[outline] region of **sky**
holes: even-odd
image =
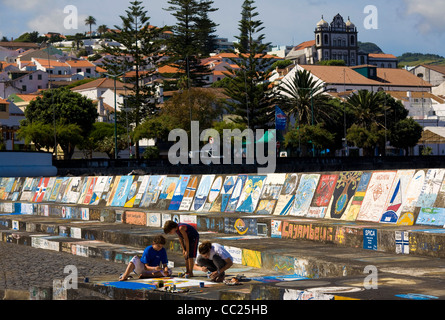
[[[305,41],[314,40],[315,26],[322,16],[330,23],[338,12],[346,19],[349,17],[359,30],[358,40],[362,42],[375,42],[384,52],[398,56],[406,52],[432,53],[445,56],[445,0],[354,0],[255,0],[259,20],[263,21],[265,40],[274,45],[296,45]],[[89,14],[97,19],[97,26],[104,24],[110,27],[121,24],[120,15],[124,15],[130,0],[0,0],[0,37],[15,38],[26,32],[37,31],[41,33],[58,32],[65,35],[88,31],[89,27],[83,22]],[[238,28],[243,0],[214,0],[214,7],[219,10],[211,14],[211,18],[218,24],[217,35],[233,41],[239,33]],[[152,25],[170,25],[175,23],[175,18],[168,12],[164,10],[168,5],[168,0],[142,0]]]

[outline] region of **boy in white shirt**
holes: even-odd
[[[201,270],[205,272],[212,272],[209,276],[210,279],[216,282],[223,282],[225,275],[225,271],[232,267],[233,263],[233,259],[229,252],[222,246],[216,243],[212,244],[209,240],[201,244],[198,249],[199,254],[198,254],[194,268],[196,270]]]

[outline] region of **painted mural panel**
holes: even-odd
[[[247,179],[247,175],[238,175],[238,179],[237,179],[234,187],[226,206],[225,211],[226,212],[235,212],[238,203],[242,192],[244,187],[245,182]]]
[[[332,197],[325,216],[325,218],[337,219],[341,219],[343,215],[351,204],[360,181],[361,175],[362,177],[362,172],[340,172]]]
[[[8,200],[17,201],[19,198],[21,194],[25,180],[25,178],[24,177],[20,177],[15,180],[15,184],[12,189],[11,192],[8,197]]]
[[[401,210],[400,216],[397,222],[398,225],[413,225],[415,221],[416,202],[420,194],[425,181],[426,174],[425,170],[418,170],[414,175],[410,182],[406,192],[406,197]]]
[[[273,213],[278,200],[286,178],[286,174],[268,174],[264,184],[263,192],[262,193],[256,211],[257,214],[271,214]]]
[[[196,191],[199,185],[200,179],[200,177],[196,175],[192,175],[187,185],[179,210],[184,211],[189,211],[191,207],[194,198],[196,194]]]
[[[130,189],[128,193],[126,202],[125,203],[124,207],[129,208],[138,207],[139,202],[136,203],[137,197],[138,194],[143,182],[144,176],[138,176],[137,179],[132,182]]]
[[[215,178],[215,175],[203,175],[199,184],[199,186],[196,192],[196,195],[191,206],[191,210],[199,212],[203,211],[206,201]]]
[[[42,200],[44,202],[48,202],[51,195],[52,191],[53,188],[55,183],[56,177],[50,177],[50,179],[48,183],[47,189],[44,196]]]
[[[148,208],[155,205],[157,202],[164,182],[167,177],[166,175],[152,175],[149,180],[146,191],[142,198],[141,202],[139,206],[140,207]]]
[[[224,181],[225,180],[224,176],[216,176],[214,180],[210,189],[209,194],[203,207],[202,211],[205,212],[209,212],[213,206],[216,202],[222,190]]]
[[[70,203],[73,204],[77,203],[79,197],[84,183],[84,178],[82,177],[73,177],[71,181],[70,187],[67,193],[66,202],[66,203]]]
[[[357,219],[359,221],[379,222],[383,213],[386,208],[385,206],[396,175],[396,171],[383,171],[381,172],[377,171],[372,174],[370,182]]]
[[[100,176],[102,177],[98,177],[96,183],[94,187],[93,192],[90,203],[90,205],[105,205],[108,194],[108,193],[112,187],[114,178],[114,176]]]
[[[299,178],[298,173],[291,173],[287,174],[280,194],[278,198],[276,206],[274,211],[274,215],[288,215],[292,207],[295,197],[295,192],[298,186]]]
[[[358,215],[365,196],[370,181],[372,176],[372,172],[364,172],[360,178],[360,182],[355,193],[351,203],[346,209],[345,213],[342,215],[341,220],[351,221],[355,221]]]
[[[444,227],[445,223],[445,208],[421,208],[418,217],[416,221],[416,225],[422,225],[435,226]]]
[[[173,197],[173,195],[179,182],[179,176],[175,176],[177,177],[168,177],[166,178],[161,191],[158,201],[156,205],[156,208],[160,210],[167,210],[170,204]]]
[[[267,176],[263,175],[251,175],[253,176],[248,176],[245,183],[239,200],[236,209],[237,212],[253,213],[256,208],[263,190],[265,180]]]
[[[122,176],[116,176],[111,185],[109,191],[106,196],[106,204],[107,206],[111,206],[112,203],[118,187],[120,180]]]
[[[324,218],[326,212],[334,191],[338,177],[337,173],[333,175],[325,174],[320,176],[319,182],[310,207],[306,215],[307,217],[316,218]]]
[[[38,183],[38,179],[36,178],[26,178],[22,190],[20,198],[21,201],[30,201],[32,198],[34,194],[33,191],[34,186]]]
[[[124,206],[127,199],[128,194],[130,191],[133,182],[134,176],[121,176],[121,179],[120,179],[112,201],[110,206],[117,207],[122,207]]]
[[[179,179],[179,181],[177,185],[168,209],[169,210],[179,210],[183,197],[185,191],[191,176],[189,175],[181,175]]]
[[[44,196],[46,192],[49,181],[50,178],[40,178],[40,179],[37,190],[33,197],[31,201],[34,202],[42,202]]]
[[[217,198],[210,209],[209,212],[224,212],[226,208],[228,201],[229,201],[235,186],[238,176],[234,175],[230,175],[225,177],[223,185],[218,197]]]
[[[291,210],[290,215],[297,216],[305,216],[309,209],[318,184],[320,178],[320,174],[304,174],[301,176],[300,183],[295,194],[295,199]]]
[[[425,178],[425,182],[422,187],[421,192],[416,203],[416,207],[426,208],[433,207],[435,202],[441,186],[444,179],[445,169],[430,169],[427,173]]]
[[[415,170],[399,170],[394,181],[392,188],[389,195],[388,202],[381,218],[380,222],[385,223],[397,223],[402,210],[403,204],[406,198],[406,193],[411,180],[414,175]]]
[[[61,190],[63,183],[68,178],[59,177],[55,179],[54,185],[49,198],[49,201],[54,202],[57,200],[58,195]]]

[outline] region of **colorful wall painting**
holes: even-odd
[[[406,197],[402,206],[400,216],[397,222],[397,225],[413,225],[415,221],[416,202],[421,192],[423,186],[425,182],[426,174],[425,170],[418,170],[414,175],[410,182],[406,192]]]
[[[49,178],[40,178],[40,179],[37,190],[33,197],[31,201],[34,202],[42,202],[44,196],[49,182]]]
[[[8,197],[8,200],[17,201],[20,196],[25,180],[25,178],[21,177],[15,179],[15,183]]]
[[[236,181],[237,183],[238,176],[234,175],[230,176],[226,176],[220,193],[210,209],[209,212],[225,212],[226,207],[229,200],[235,187]]]
[[[93,190],[96,182],[97,181],[97,177],[88,177],[85,182],[83,186],[82,191],[77,203],[80,204],[89,204],[91,200],[93,194]]]
[[[50,202],[55,202],[60,191],[64,180],[68,179],[67,178],[59,177],[55,179],[54,185],[51,192],[49,199]]]
[[[68,190],[67,191],[65,200],[67,201],[64,203],[69,203],[73,204],[77,203],[77,201],[80,195],[84,181],[84,178],[80,177],[74,177],[71,179],[71,183]]]
[[[396,175],[396,171],[375,171],[372,175],[369,185],[358,216],[357,217],[357,221],[379,222],[383,213],[386,208],[385,206]]]
[[[358,215],[363,201],[366,194],[367,189],[372,176],[372,172],[364,172],[360,178],[360,182],[355,193],[351,203],[346,209],[344,214],[342,215],[341,220],[351,221],[355,221]]]
[[[148,208],[154,206],[157,202],[164,182],[167,177],[166,175],[152,175],[149,180],[146,191],[143,197],[139,206],[140,207]]]
[[[381,218],[379,222],[386,223],[397,223],[406,197],[406,193],[411,180],[415,173],[415,170],[399,170],[394,181],[392,188],[389,194],[388,202]]]
[[[424,225],[435,226],[444,227],[445,223],[445,208],[421,208],[418,216],[416,221],[416,225]]]
[[[127,199],[127,196],[129,192],[133,182],[134,176],[121,176],[111,204],[111,206],[116,207],[122,207],[124,206]]]
[[[349,206],[352,202],[354,196],[360,181],[361,175],[362,177],[362,172],[341,172],[338,177],[334,191],[329,205],[327,209],[327,213],[324,218],[341,219],[343,215],[346,211]]]
[[[126,203],[125,201],[124,207],[128,208],[137,207],[139,203],[135,203],[138,195],[139,189],[142,185],[144,176],[138,176],[137,179],[132,182],[130,189],[128,193]]]
[[[29,201],[32,199],[33,193],[32,191],[34,186],[34,181],[36,180],[37,182],[37,178],[26,178],[23,186],[20,198],[21,201]]]
[[[306,217],[319,218],[324,218],[327,211],[327,208],[329,204],[336,186],[336,184],[338,177],[337,173],[333,175],[327,174],[322,174],[319,180],[318,186],[314,195],[312,202],[306,215]]]
[[[278,198],[277,203],[274,210],[274,215],[282,215],[284,216],[289,214],[293,204],[295,197],[295,192],[298,186],[299,178],[298,173],[291,173],[287,174],[280,194]]]
[[[300,182],[295,194],[295,199],[291,210],[289,215],[298,216],[305,216],[308,211],[314,195],[320,178],[320,174],[303,174],[300,179]]]
[[[422,187],[421,192],[418,198],[416,203],[416,207],[426,208],[433,207],[435,202],[441,186],[444,179],[445,169],[431,169],[427,171],[424,184]]]
[[[206,201],[213,183],[214,178],[215,180],[215,175],[203,175],[199,184],[199,186],[196,192],[196,195],[193,202],[191,206],[191,210],[194,211],[199,212],[203,211]]]
[[[156,205],[156,208],[160,210],[167,210],[173,197],[173,195],[179,182],[179,176],[175,176],[171,177],[166,177],[166,178],[161,191],[159,197],[158,201]]]
[[[247,179],[247,175],[238,175],[238,179],[237,179],[229,200],[226,205],[225,212],[235,212],[238,203],[242,192],[244,187],[245,182]]]
[[[271,214],[273,213],[278,200],[286,178],[286,174],[268,174],[266,179],[264,183],[263,191],[261,195],[259,203],[255,213],[258,214]]]
[[[191,176],[189,175],[181,175],[180,177],[168,209],[169,210],[179,210],[183,197],[185,191]]]
[[[90,205],[99,205],[99,204],[103,205],[107,202],[105,200],[111,185],[112,185],[114,177],[112,176],[101,176],[99,177],[98,177],[93,189],[93,194],[91,198]]]
[[[216,176],[216,177],[213,182],[209,192],[208,196],[204,205],[201,211],[204,212],[209,212],[215,203],[219,196],[223,187],[224,177],[225,176]]]
[[[194,198],[200,181],[200,176],[194,175],[192,175],[189,181],[185,190],[183,198],[181,204],[179,208],[180,211],[189,211],[191,207]]]
[[[263,190],[264,182],[267,176],[263,175],[251,175],[253,176],[248,176],[245,183],[236,208],[235,210],[238,212],[253,213],[256,208]]]

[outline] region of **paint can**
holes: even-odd
[[[164,287],[164,283],[162,280],[158,282],[158,288],[163,288]]]
[[[200,288],[204,288],[205,287],[205,283],[204,282],[200,282],[199,284]]]

